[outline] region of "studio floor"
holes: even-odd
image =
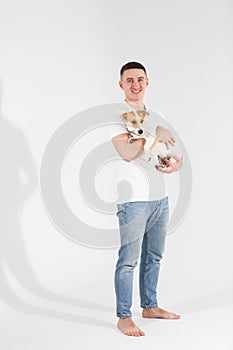
[[[143,349],[160,349],[199,350],[208,348],[212,350],[228,350],[233,349],[233,337],[232,333],[233,315],[233,303],[227,303],[221,306],[204,307],[190,308],[187,303],[180,303],[181,320],[149,320],[140,318],[140,310],[134,310],[134,321],[145,331],[146,336],[138,338],[124,336],[115,326],[116,320],[111,306],[72,300],[68,299],[62,303],[54,302],[45,303],[38,302],[36,306],[24,303],[18,305],[17,310],[2,303],[0,305],[1,318],[0,327],[0,342],[2,350],[41,350],[54,349],[58,350],[97,349]],[[177,313],[179,305],[172,307]]]

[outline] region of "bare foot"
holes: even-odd
[[[158,307],[156,308],[144,308],[142,312],[142,317],[145,318],[154,318],[171,319],[179,319],[180,317],[181,316],[171,312],[169,312]]]
[[[137,327],[130,317],[128,318],[119,318],[118,324],[117,325],[118,329],[122,331],[125,334],[129,336],[133,336],[137,337],[144,336],[145,334],[142,330]]]

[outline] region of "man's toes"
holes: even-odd
[[[133,330],[129,330],[127,333],[128,336],[135,336],[135,331]]]
[[[181,316],[173,313],[169,313],[167,318],[174,319],[179,319],[180,317]]]
[[[141,337],[139,336],[143,335],[143,332],[135,330],[136,331],[131,330],[133,331],[129,331],[127,334],[127,335],[137,337]]]
[[[137,331],[133,330],[130,332],[131,337],[132,336],[137,336]]]
[[[139,329],[137,332],[137,336],[144,336],[145,334],[143,331]]]
[[[140,334],[141,336],[145,336],[145,333],[144,332],[140,330]]]

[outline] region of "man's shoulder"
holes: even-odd
[[[147,117],[145,121],[145,125],[154,127],[159,125],[165,127],[169,126],[168,125],[168,122],[164,115],[159,111],[157,110],[146,109],[149,114]]]
[[[107,128],[110,138],[112,138],[115,136],[126,133],[127,131],[125,127],[125,124],[122,118],[122,115],[128,111],[125,103],[120,103],[115,105],[110,116],[109,117],[108,128]]]
[[[161,119],[165,121],[167,120],[165,116],[164,115],[163,113],[158,110],[152,110],[148,108],[146,109],[148,112],[150,117],[151,116],[152,118],[156,118]]]

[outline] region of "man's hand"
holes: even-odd
[[[176,161],[177,162],[173,162],[170,158],[169,160],[165,158],[163,159],[167,164],[169,166],[162,168],[164,167],[157,167],[157,170],[161,171],[165,173],[170,174],[172,173],[180,170],[182,166],[182,158],[181,158],[177,156],[173,156],[173,157]]]
[[[169,129],[164,128],[160,126],[159,125],[156,129],[156,136],[159,138],[160,142],[165,143],[168,150],[169,146],[169,143],[172,146],[176,145],[175,144],[175,140],[172,134]]]

